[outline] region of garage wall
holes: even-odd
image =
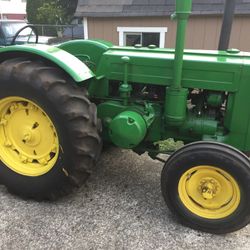
[[[168,31],[166,35],[165,47],[174,47],[176,31],[176,22],[170,20],[169,17],[132,17],[120,18],[114,17],[112,18],[88,18],[88,23],[89,39],[96,38],[107,40],[112,42],[118,46],[119,40],[119,34],[117,31],[117,27],[168,27]],[[186,48],[195,49],[217,49],[218,45],[222,20],[221,16],[194,16],[190,18],[188,26]],[[234,21],[232,34],[230,43],[230,47],[237,48],[241,50],[250,51],[250,16],[236,16]]]

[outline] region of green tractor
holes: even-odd
[[[190,50],[184,51],[186,24],[191,11],[192,0],[176,0],[176,10],[175,17],[178,23],[176,49],[159,49],[152,45],[148,47],[117,47],[108,42],[94,40],[70,41],[56,46],[38,45],[25,45],[2,47],[0,53],[0,180],[9,191],[22,197],[38,200],[58,198],[67,194],[84,183],[91,172],[101,153],[103,144],[111,143],[121,148],[130,149],[139,154],[146,152],[154,159],[159,159],[158,154],[171,154],[162,171],[161,182],[162,193],[170,210],[187,226],[204,231],[219,234],[235,231],[247,225],[250,220],[250,163],[246,153],[250,151],[250,54],[236,50],[220,51],[202,51]]]

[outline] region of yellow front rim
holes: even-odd
[[[56,163],[59,153],[59,142],[55,127],[46,113],[37,105],[33,102],[24,98],[18,97],[8,97],[0,100],[0,158],[3,163],[12,170],[19,174],[27,176],[40,176],[50,171]]]
[[[238,208],[240,201],[240,190],[238,185],[234,178],[229,174],[222,169],[210,166],[198,166],[190,169],[183,174],[180,179],[178,186],[178,191],[180,199],[184,206],[193,213],[198,216],[209,219],[219,219],[224,218],[230,215]]]

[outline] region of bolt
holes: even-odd
[[[27,107],[29,110],[33,110],[34,111],[38,110],[38,108],[32,104],[30,102]]]
[[[51,159],[50,155],[49,154],[46,158],[47,161],[50,161]]]
[[[134,122],[134,119],[132,118],[128,118],[128,122],[131,124],[135,123]]]
[[[4,144],[5,147],[11,147],[12,145],[12,143],[8,140],[6,140]]]
[[[24,143],[29,142],[31,139],[31,135],[32,134],[28,133],[24,135],[23,140]]]
[[[215,184],[215,181],[212,179],[209,181],[213,184]]]
[[[31,104],[28,105],[30,106],[28,106],[30,110],[37,111],[38,109],[35,105]]]
[[[28,158],[28,162],[31,163],[33,162],[33,159],[32,158]]]
[[[26,156],[22,155],[20,155],[20,158],[21,162],[26,164],[28,162],[28,158]]]
[[[214,189],[214,185],[211,183],[207,183],[207,187],[209,190],[213,190]]]
[[[208,190],[203,189],[202,195],[204,199],[212,199],[214,196],[213,192],[211,190],[207,189]]]
[[[49,164],[48,163],[47,159],[45,158],[40,159],[38,160],[40,164],[45,165]]]
[[[51,152],[56,153],[57,151],[57,146],[58,145],[54,144],[52,146]]]
[[[7,124],[7,120],[3,118],[0,120],[0,125],[6,126]]]
[[[19,106],[15,103],[13,103],[10,107],[10,111],[13,111],[17,109],[18,107]]]

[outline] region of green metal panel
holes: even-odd
[[[78,59],[69,53],[56,47],[49,46],[45,45],[22,45],[18,46],[11,46],[3,48],[0,51],[0,55],[3,56],[4,54],[16,52],[16,53],[20,52],[21,53],[27,53],[32,55],[36,55],[47,59],[51,61],[57,65],[65,71],[77,82],[81,82],[89,79],[93,77],[94,75],[92,71],[83,63]]]
[[[86,63],[91,70],[95,71],[98,64],[104,52],[108,50],[109,48],[113,46],[112,43],[106,41],[100,40],[72,40],[74,41],[69,41],[61,44],[57,47],[59,48],[66,51],[71,54],[73,55],[83,62]]]
[[[230,132],[227,138],[226,142],[231,144],[232,143],[238,148],[245,150],[245,149],[250,150],[250,108],[250,100],[249,96],[250,90],[250,65],[245,65],[242,70],[242,74],[241,79],[238,84],[240,89],[235,93],[230,95],[229,99],[229,103],[227,107],[227,111],[225,119],[224,125]]]
[[[128,81],[132,82],[153,84],[165,86],[170,86],[173,81],[173,73],[174,51],[166,49],[159,49],[137,48],[129,47],[125,48],[113,47],[104,53],[97,68],[96,73],[97,77],[103,76],[110,80],[118,80],[122,81],[124,77],[124,65],[121,58],[125,56],[129,56],[130,60],[128,70]],[[240,69],[244,64],[244,60],[249,60],[250,54],[241,53],[237,56],[226,53],[202,53],[198,51],[186,51],[184,55],[184,64],[182,86],[188,88],[199,88],[211,90],[226,91],[236,91],[238,87],[238,83],[240,78]]]

